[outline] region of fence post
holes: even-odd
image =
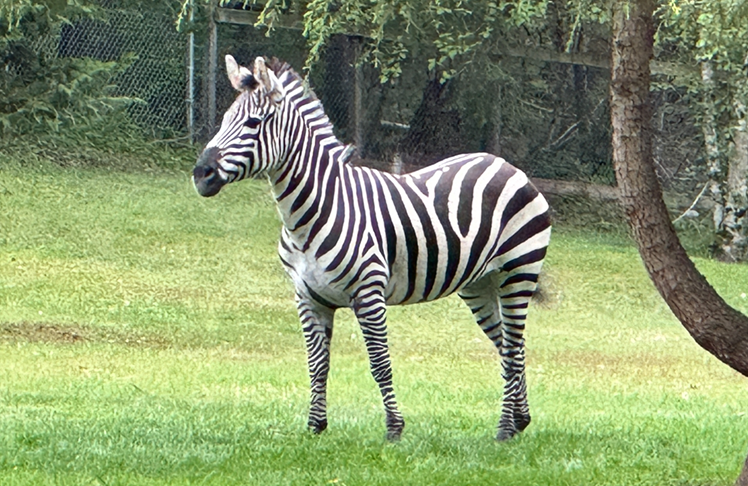
[[[217,64],[217,25],[215,19],[215,2],[211,1],[209,5],[208,20],[208,63],[206,76],[207,84],[207,95],[208,115],[207,122],[209,135],[211,135],[216,123],[216,86]]]
[[[190,0],[189,10],[190,9],[189,17],[190,27],[191,31],[189,35],[188,46],[188,72],[187,115],[187,124],[189,140],[191,144],[194,142],[194,136],[195,134],[194,125],[194,50],[195,44],[193,26],[194,16],[194,0]]]

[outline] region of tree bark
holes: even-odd
[[[733,133],[728,162],[725,204],[724,209],[722,241],[722,256],[724,260],[731,262],[740,262],[748,259],[748,184],[746,180],[748,173],[748,121],[746,117],[746,106],[737,99],[735,103],[735,116],[737,123]]]
[[[723,191],[723,183],[724,179],[722,159],[719,147],[716,125],[714,90],[715,90],[714,73],[710,61],[702,61],[700,65],[701,71],[701,78],[704,89],[703,105],[704,109],[704,118],[702,122],[702,129],[707,158],[707,164],[709,181],[708,186],[714,204],[713,215],[714,232],[718,235],[722,230],[723,226],[725,199]]]
[[[217,111],[216,100],[216,92],[218,41],[217,26],[214,18],[216,6],[214,1],[211,1],[208,8],[208,43],[205,70],[203,81],[204,90],[206,94],[206,105],[207,119],[204,121],[201,136],[202,139],[208,139],[214,135],[216,128]]]
[[[741,473],[736,482],[736,486],[748,486],[748,457],[747,457],[742,469]]]
[[[342,34],[336,34],[331,37],[324,56],[325,67],[322,88],[320,94],[324,104],[326,113],[336,129],[336,134],[344,143],[353,143],[360,142],[357,138],[357,91],[358,84],[350,80],[356,80],[356,62],[359,48],[358,40]]]
[[[670,221],[653,165],[650,129],[651,119],[651,104],[649,98],[650,72],[649,64],[653,54],[653,0],[614,1],[611,95],[611,107],[613,158],[623,207],[644,264],[655,286],[672,311],[699,345],[742,374],[748,376],[748,318],[726,304],[695,267],[681,245]],[[737,484],[748,484],[748,472],[744,470]]]
[[[463,139],[460,135],[461,119],[460,112],[452,107],[453,87],[454,79],[442,84],[436,76],[428,81],[424,89],[421,102],[409,124],[410,128],[398,145],[398,151],[405,166],[411,168],[419,168],[428,166],[447,157],[464,152]]]

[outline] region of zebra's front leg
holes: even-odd
[[[332,338],[334,310],[320,305],[298,296],[298,310],[307,347],[308,357],[308,366],[310,379],[311,399],[308,423],[309,429],[315,433],[320,433],[326,429],[328,424],[326,410],[326,390],[330,359],[330,343]]]
[[[382,288],[377,288],[361,291],[354,300],[353,309],[359,322],[365,342],[369,358],[371,372],[380,389],[386,414],[387,440],[392,441],[399,440],[404,426],[404,420],[397,406],[393,385],[391,361],[388,346],[386,324],[386,306]]]

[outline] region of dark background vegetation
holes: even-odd
[[[467,151],[489,151],[498,153],[534,177],[614,184],[611,164],[608,95],[609,71],[604,67],[536,59],[531,55],[495,55],[490,60],[465,58],[445,83],[440,69],[429,69],[428,52],[413,52],[401,62],[399,76],[380,84],[381,71],[356,65],[364,38],[339,34],[331,36],[319,59],[309,69],[310,84],[323,101],[342,141],[355,143],[354,108],[357,70],[364,99],[361,110],[366,133],[360,140],[359,155],[368,163],[388,168],[398,156],[407,169],[423,166],[449,155]],[[181,5],[177,2],[144,3],[130,0],[106,0],[84,9],[68,7],[57,12],[41,9],[24,11],[14,27],[1,20],[0,71],[0,131],[5,148],[15,145],[20,136],[29,136],[43,147],[50,134],[71,148],[128,152],[139,145],[133,137],[141,137],[152,146],[163,140],[186,140],[187,31],[196,33],[195,121],[197,142],[206,141],[215,127],[208,124],[206,103],[207,33],[204,8],[199,9],[194,23],[184,22],[181,35],[173,26]],[[653,122],[659,171],[666,188],[684,197],[676,203],[682,206],[699,190],[704,177],[703,148],[693,114],[696,95],[663,79],[655,90],[656,112]],[[233,99],[232,91],[221,72],[223,55],[230,52],[245,65],[258,55],[277,56],[302,71],[309,53],[307,41],[301,29],[278,27],[271,31],[246,25],[219,24],[217,111],[220,115]],[[605,28],[595,27],[577,37],[573,51],[606,54]],[[565,34],[557,27],[523,34],[527,45],[545,45],[563,51]],[[242,1],[225,6],[240,10]]]

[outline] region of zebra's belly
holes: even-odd
[[[473,273],[463,276],[465,278],[456,278],[441,267],[431,276],[423,269],[416,269],[415,278],[408,278],[407,270],[404,265],[394,265],[391,269],[392,273],[385,289],[385,297],[387,305],[407,305],[433,301],[443,298],[458,292],[467,286],[489,274],[499,273],[500,263],[498,259],[494,262],[488,262],[480,269],[476,269]]]
[[[335,280],[336,274],[325,271],[318,261],[314,259],[312,255],[303,252],[286,249],[281,245],[279,249],[279,254],[287,272],[294,284],[297,294],[304,298],[313,300],[328,307],[350,307],[352,302],[351,290],[346,288],[346,284]]]

